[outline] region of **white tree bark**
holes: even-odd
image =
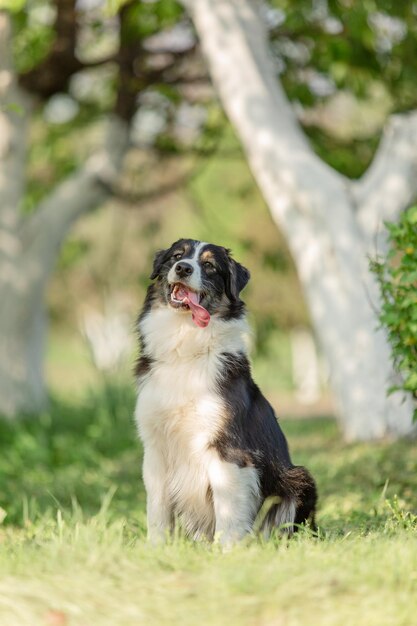
[[[386,392],[394,377],[386,337],[377,327],[378,323],[372,305],[378,306],[376,286],[368,268],[367,251],[369,247],[368,216],[376,212],[378,204],[373,202],[373,193],[378,191],[390,157],[382,146],[378,166],[356,186],[325,164],[315,155],[298,125],[289,103],[277,79],[267,46],[267,38],[252,0],[190,0],[187,5],[200,39],[210,72],[225,109],[239,136],[255,178],[268,204],[273,218],[285,234],[295,260],[310,308],[313,322],[328,361],[334,391],[347,440],[379,438],[388,434],[396,435],[409,433],[412,428],[412,401],[398,393],[387,397]],[[404,153],[405,145],[410,148],[401,132],[401,141],[394,140],[393,152],[398,151],[403,159],[398,165],[395,180],[403,180],[402,203],[409,197],[412,180],[409,158],[413,152]],[[384,201],[382,189],[379,200],[390,215],[390,204]],[[356,198],[361,198],[361,207],[357,207]]]
[[[26,143],[27,113],[28,104],[17,86],[12,67],[10,52],[10,29],[7,15],[0,13],[0,412],[10,414],[14,404],[20,402],[17,396],[21,393],[15,382],[30,378],[29,387],[39,389],[39,373],[35,370],[25,374],[21,356],[26,349],[23,345],[28,332],[35,338],[35,334],[24,325],[29,311],[24,300],[27,289],[21,269],[22,247],[18,232],[20,224],[19,207],[24,189],[24,170]],[[38,330],[42,327],[40,318],[37,314],[35,325]],[[19,300],[23,300],[21,309],[16,305]],[[31,353],[34,347],[27,345],[27,350]]]
[[[378,252],[383,252],[386,243],[383,235],[384,221],[395,221],[401,212],[416,198],[417,188],[417,111],[404,114],[391,116],[386,126],[377,152],[371,165],[360,180],[352,184],[355,202],[358,208],[357,213],[357,219],[365,239],[365,245],[369,254],[374,256]]]
[[[75,220],[81,215],[101,204],[106,198],[120,168],[128,143],[128,127],[116,118],[109,120],[105,144],[83,167],[61,183],[44,199],[32,216],[24,218],[19,211],[24,190],[26,138],[28,102],[16,85],[10,55],[8,16],[0,13],[0,414],[11,416],[25,412],[38,412],[46,406],[46,392],[43,370],[45,339],[47,318],[44,308],[44,294],[46,283],[55,264],[61,243]]]

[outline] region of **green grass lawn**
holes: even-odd
[[[216,546],[196,545],[179,538],[166,547],[152,548],[145,541],[145,498],[140,474],[141,452],[132,421],[133,389],[109,388],[104,393],[71,403],[53,402],[50,412],[35,420],[14,423],[0,422],[0,531],[0,626],[55,626],[212,625],[217,624],[258,626],[326,625],[411,626],[417,623],[417,455],[415,442],[343,445],[335,423],[330,418],[282,421],[296,463],[306,464],[317,479],[320,496],[318,519],[320,530],[318,539],[304,532],[288,543],[276,537],[266,543],[252,538],[225,554]]]

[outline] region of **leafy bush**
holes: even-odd
[[[392,349],[393,360],[397,370],[402,374],[403,383],[391,389],[403,389],[413,394],[417,399],[417,206],[413,206],[403,213],[398,223],[387,223],[389,248],[386,257],[371,261],[371,267],[377,277],[382,298],[382,309],[380,315],[381,324],[388,332],[389,339]],[[417,419],[417,408],[414,413],[414,419]]]

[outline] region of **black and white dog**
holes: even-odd
[[[316,491],[314,480],[305,468],[292,465],[285,437],[279,426],[273,410],[252,379],[247,353],[248,328],[244,304],[238,296],[249,280],[249,271],[231,258],[229,251],[223,247],[189,239],[180,239],[169,248],[156,254],[149,288],[139,320],[140,356],[137,366],[138,396],[136,408],[136,420],[144,448],[143,474],[147,495],[148,536],[154,541],[163,538],[172,530],[175,518],[179,520],[188,535],[194,538],[217,538],[222,544],[231,544],[251,531],[256,516],[266,498],[276,497],[263,522],[263,535],[268,535],[272,528],[284,525],[289,533],[294,525],[308,521],[314,526]]]

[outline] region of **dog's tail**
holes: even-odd
[[[287,478],[291,485],[294,496],[296,500],[296,513],[295,518],[296,530],[298,525],[308,523],[313,532],[317,530],[315,519],[315,515],[318,496],[315,482],[309,471],[304,466],[295,466],[287,471]]]
[[[306,468],[299,466],[294,466],[285,470],[281,477],[279,488],[276,496],[272,496],[264,518],[261,523],[260,530],[266,537],[274,527],[280,527],[285,532],[292,534],[301,524],[308,524],[313,532],[317,530],[315,519],[315,514],[317,499],[317,489],[313,478]]]

